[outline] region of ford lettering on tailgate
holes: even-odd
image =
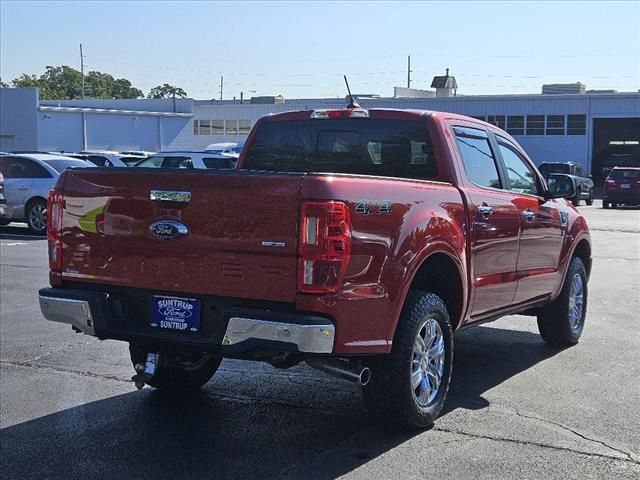
[[[200,301],[196,299],[157,295],[152,297],[152,305],[151,326],[156,328],[180,331],[198,331],[200,320]]]

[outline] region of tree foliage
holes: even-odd
[[[180,98],[186,98],[187,94],[182,88],[173,86],[165,83],[165,84],[157,86],[151,89],[150,93],[148,94],[147,98],[152,99],[157,99],[172,98],[175,93],[175,97]]]
[[[78,99],[82,97],[82,77],[79,71],[67,66],[47,66],[45,72],[40,76],[24,74],[10,82],[12,87],[39,87],[41,99]],[[125,78],[116,79],[110,74],[91,70],[85,77],[85,97],[105,99],[110,98],[139,98],[144,96],[142,91],[132,86],[131,82]]]

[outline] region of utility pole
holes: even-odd
[[[81,96],[83,100],[85,98],[85,94],[84,73],[84,60],[82,44],[80,44],[80,52],[81,72]]]
[[[410,55],[408,56],[407,73],[407,88],[412,88],[410,87],[411,81],[411,64]]]
[[[220,100],[222,100],[223,94],[223,77],[221,74],[220,85]]]

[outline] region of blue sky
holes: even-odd
[[[542,2],[292,2],[122,2],[36,2],[1,0],[0,5],[0,77],[7,82],[23,72],[41,74],[46,65],[68,65],[79,69],[79,44],[83,43],[86,59],[85,71],[96,70],[127,78],[145,93],[156,84],[167,83],[182,87],[192,98],[219,98],[220,75],[224,75],[224,97],[281,94],[288,98],[344,96],[342,74],[348,75],[353,92],[392,95],[394,86],[406,86],[407,55],[411,54],[413,88],[429,88],[432,77],[449,67],[458,80],[460,94],[539,93],[542,83],[582,81],[589,88],[612,88],[624,91],[640,90],[640,1]]]

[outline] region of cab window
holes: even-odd
[[[475,184],[481,187],[497,188],[501,188],[501,183],[494,155],[491,148],[487,135],[483,130],[463,127],[454,127],[455,136],[467,177]]]
[[[498,146],[505,168],[509,182],[509,190],[519,193],[534,195],[539,195],[538,186],[536,176],[533,170],[521,156],[514,147],[499,139]]]

